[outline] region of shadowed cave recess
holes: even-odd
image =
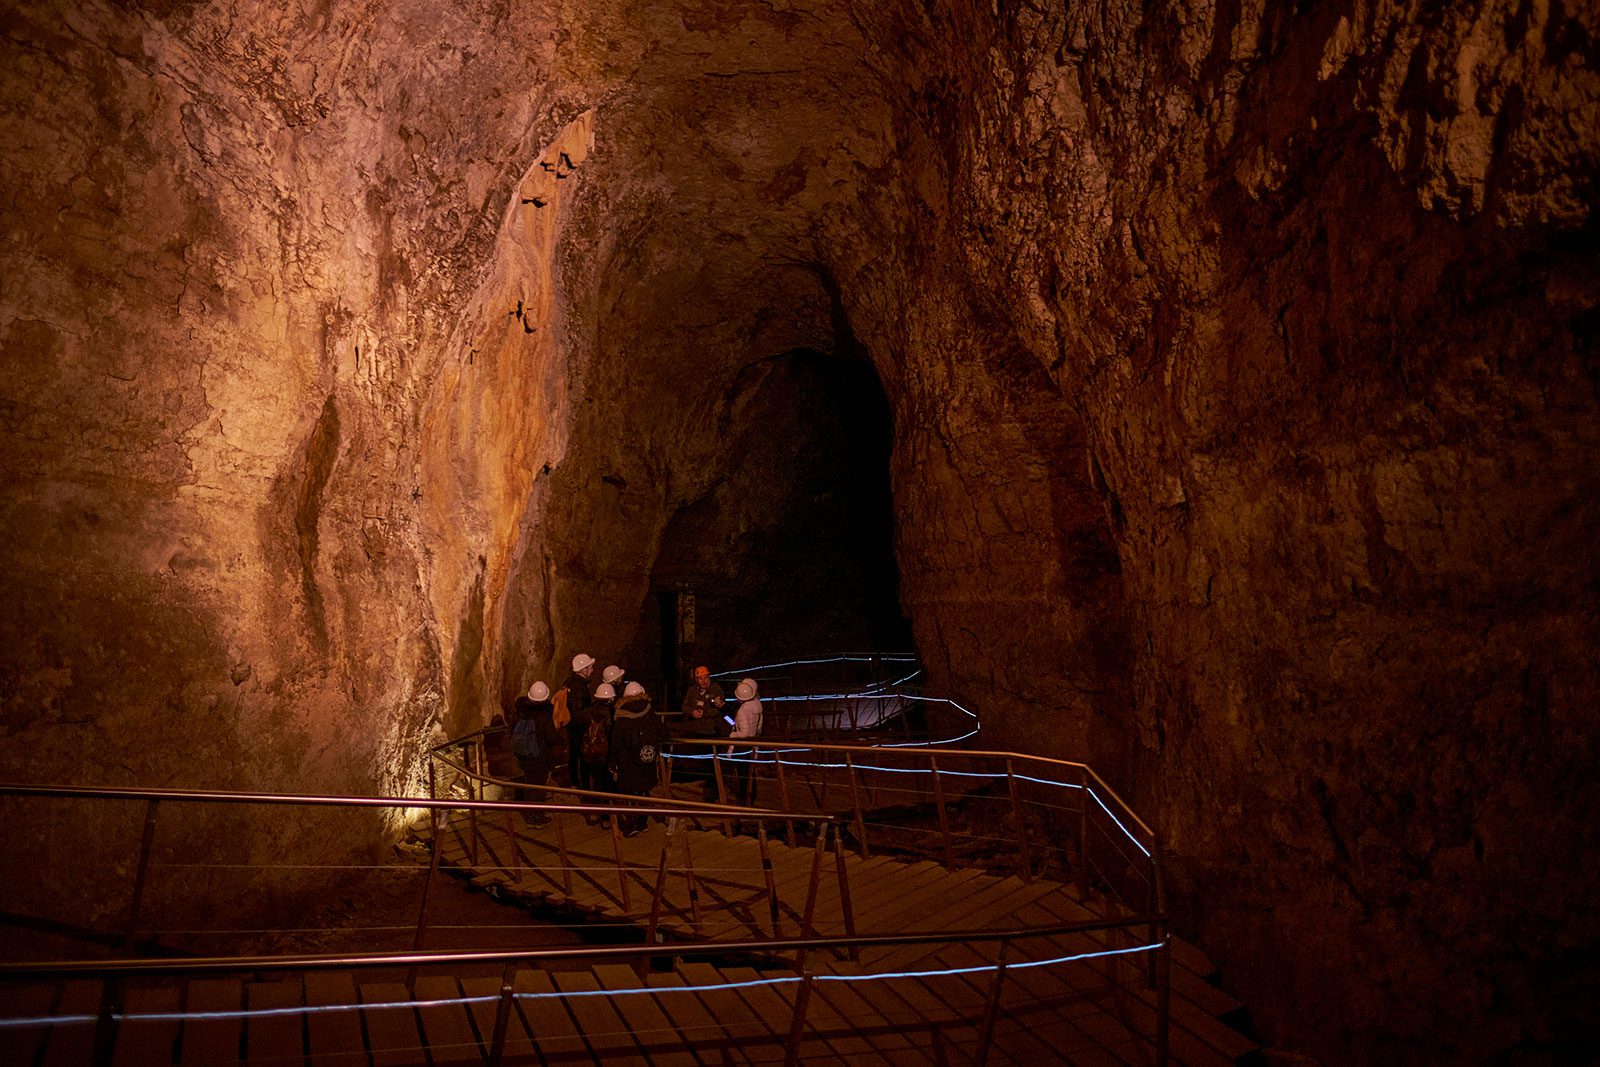
[[[1600,929],[1594,910],[1600,549],[1596,180],[1600,167],[1600,22],[1592,5],[1506,1],[1469,4],[735,0],[12,4],[0,18],[0,362],[5,779],[348,792],[415,790],[429,737],[472,729],[575,652],[648,659],[662,591],[700,587],[707,643],[731,661],[847,643],[915,644],[933,684],[982,711],[985,745],[1088,760],[1163,833],[1177,926],[1213,954],[1269,1042],[1331,1062],[1559,1062],[1593,1054]],[[7,907],[65,897],[90,921],[121,906],[81,873],[125,864],[129,825],[89,825],[60,813],[12,821]],[[373,825],[204,826],[238,857],[334,858],[372,847]],[[284,906],[296,888],[219,880],[192,905]]]

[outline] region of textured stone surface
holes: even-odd
[[[2,557],[13,595],[0,620],[7,776],[299,788],[409,789],[429,731],[473,725],[576,647],[625,648],[674,515],[721,500],[704,537],[727,545],[786,506],[727,491],[763,481],[745,460],[793,467],[794,451],[732,447],[763,361],[800,348],[870,357],[895,418],[892,476],[902,599],[934,678],[982,704],[992,743],[1091,758],[1166,830],[1174,904],[1276,1041],[1346,1059],[1454,1059],[1562,1048],[1594,1001],[1592,886],[1597,621],[1596,198],[1600,79],[1593,8],[1569,3],[855,3],[851,2],[330,3],[18,6],[0,16]],[[109,867],[130,831],[100,841]],[[256,851],[302,846],[288,830]]]

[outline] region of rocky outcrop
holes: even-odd
[[[7,197],[0,251],[5,567],[15,592],[1,617],[7,776],[338,789],[413,789],[429,732],[474,724],[577,648],[626,649],[656,570],[722,568],[739,588],[794,547],[741,536],[804,515],[803,470],[829,447],[743,445],[753,413],[788,419],[818,394],[770,361],[800,350],[871,360],[893,415],[892,483],[901,599],[934,679],[982,705],[992,743],[1090,758],[1165,828],[1174,903],[1276,1040],[1346,1059],[1442,1059],[1572,1049],[1598,931],[1585,913],[1597,802],[1585,759],[1594,744],[1597,534],[1594,205],[1600,99],[1594,13],[1566,4],[844,3],[335,3],[312,5],[20,6],[0,19]],[[345,847],[336,834],[278,829],[269,848]],[[91,844],[114,863],[127,827]]]

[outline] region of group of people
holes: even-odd
[[[643,685],[626,679],[623,667],[607,665],[591,689],[596,660],[580,652],[571,661],[571,673],[556,691],[540,680],[514,703],[511,725],[511,750],[518,763],[521,781],[534,788],[548,783],[565,748],[569,784],[578,788],[643,797],[649,795],[658,778],[658,759],[668,732]],[[726,720],[720,713],[726,702],[720,686],[711,679],[709,668],[700,665],[693,673],[693,682],[684,697],[680,733],[687,737],[754,739],[761,735],[762,712],[757,683],[749,677],[735,687],[738,710]],[[749,802],[749,763],[735,759],[732,773],[734,798],[741,803]],[[706,800],[718,800],[715,777],[707,758],[705,770],[688,776],[704,782]],[[623,818],[626,837],[643,832],[645,816],[632,816]],[[550,816],[536,812],[525,817],[534,826],[547,824]],[[539,799],[522,790],[518,799]]]

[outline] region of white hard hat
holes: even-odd
[[[630,697],[645,694],[645,689],[638,681],[629,681],[624,688],[624,697]]]
[[[603,683],[597,687],[594,693],[594,698],[605,700],[610,699],[614,699],[616,695],[613,685],[609,683]]]
[[[573,671],[580,672],[588,668],[592,667],[595,662],[593,657],[585,653],[578,653],[573,658],[571,662]]]
[[[613,664],[605,667],[602,673],[603,680],[607,682],[615,683],[621,679],[625,674],[625,670],[617,665]]]
[[[747,677],[739,682],[735,690],[735,697],[742,701],[748,701],[755,698],[758,690],[756,680]]]
[[[540,681],[533,684],[528,693],[529,699],[535,702],[541,702],[549,699],[550,695],[549,687],[544,682]]]

